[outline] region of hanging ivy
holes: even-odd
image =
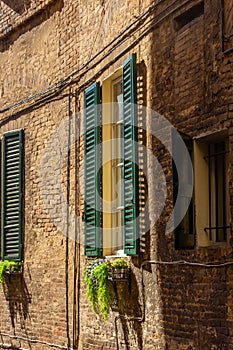
[[[110,308],[110,295],[109,280],[108,280],[110,273],[110,263],[106,261],[102,260],[96,260],[91,262],[86,266],[85,273],[84,281],[86,284],[86,288],[87,296],[91,303],[93,311],[103,317],[104,320],[107,320]]]
[[[110,284],[109,280],[112,276],[112,268],[127,268],[129,263],[123,258],[119,258],[112,262],[101,259],[97,259],[88,263],[85,268],[84,281],[86,285],[86,290],[87,296],[92,306],[93,311],[101,316],[106,321],[110,310],[110,304],[111,300],[110,295]]]

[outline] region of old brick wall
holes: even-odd
[[[5,0],[1,2],[1,24],[0,31],[2,39],[6,34],[10,35],[13,30],[23,24],[24,26],[26,21],[31,21],[33,16],[37,15],[49,5],[55,1],[48,0],[44,0],[40,1],[36,0],[30,1],[32,0],[24,0],[20,2],[13,0],[14,1]]]
[[[185,9],[178,10],[170,20],[164,23],[164,29],[159,28],[155,30],[154,38],[164,33],[163,49],[159,44],[151,49],[155,58],[156,76],[153,80],[157,87],[153,92],[154,108],[162,112],[174,125],[179,130],[191,136],[197,136],[225,128],[229,130],[229,141],[231,146],[231,137],[232,123],[230,109],[232,98],[230,71],[232,64],[232,56],[223,56],[221,50],[221,13],[218,1],[205,2],[204,14],[177,30],[174,19]],[[232,325],[231,310],[232,306],[231,289],[232,267],[213,269],[207,269],[203,267],[188,266],[176,266],[158,267],[156,271],[161,289],[162,315],[164,327],[164,349],[232,349],[231,333]],[[174,261],[181,260],[206,262],[231,260],[231,247],[180,251],[174,251],[174,234],[165,234],[164,229],[166,219],[161,219],[157,226],[157,234],[160,238],[158,245],[158,254],[162,260]],[[230,161],[229,172],[231,172],[232,163]]]
[[[1,133],[13,129],[23,128],[25,132],[25,206],[24,267],[23,280],[9,281],[0,295],[1,311],[0,326],[1,346],[13,343],[16,348],[35,349],[50,349],[52,343],[65,349],[70,341],[71,348],[88,349],[116,349],[116,336],[118,336],[119,349],[182,349],[186,350],[233,349],[232,326],[232,267],[208,269],[201,267],[172,265],[164,266],[150,264],[144,265],[145,318],[143,318],[143,291],[140,266],[147,259],[169,261],[183,260],[203,262],[216,261],[229,261],[231,257],[231,247],[182,251],[174,251],[174,234],[165,232],[166,221],[172,209],[171,164],[168,153],[147,135],[145,144],[158,157],[166,176],[168,186],[165,213],[147,235],[145,251],[140,257],[131,259],[133,272],[131,291],[124,287],[119,292],[121,296],[119,309],[110,313],[109,320],[105,323],[93,314],[86,298],[83,277],[85,260],[83,245],[83,225],[79,219],[75,226],[73,211],[80,220],[83,209],[83,200],[78,189],[83,187],[83,177],[76,177],[83,164],[83,136],[71,138],[71,150],[63,155],[62,151],[68,145],[69,139],[68,127],[70,122],[72,136],[76,133],[82,135],[83,117],[77,113],[83,106],[83,89],[96,80],[102,81],[120,67],[129,53],[136,52],[138,75],[144,90],[140,102],[165,116],[178,130],[194,136],[224,128],[229,130],[230,146],[232,142],[232,54],[223,55],[221,49],[221,11],[217,0],[205,1],[203,14],[179,29],[175,26],[175,18],[198,1],[183,2],[159,1],[158,5],[139,21],[134,21],[155,2],[148,1],[86,1],[58,1],[37,2],[24,2],[21,7],[13,2],[1,1],[2,16],[0,49],[1,81],[0,85],[1,109],[52,86],[51,91],[45,92],[40,100],[38,96],[1,114]],[[147,178],[150,210],[155,210],[156,199],[152,195],[155,181],[152,168]],[[41,187],[41,177],[43,166],[55,161],[49,172],[47,167],[45,193]],[[66,238],[67,234],[72,236],[79,231],[81,243]],[[60,136],[62,141],[53,148],[48,148]],[[66,211],[67,199],[72,209],[70,213]],[[232,174],[232,153],[229,174]],[[118,319],[119,311],[126,316]],[[232,198],[232,181],[230,181],[230,194]],[[61,186],[54,182],[54,178],[61,182]],[[145,123],[150,124],[149,117]],[[114,324],[116,319],[117,333]]]
[[[1,294],[1,315],[0,320],[1,342],[1,349],[10,344],[18,348],[33,348],[38,349],[47,348],[43,342],[55,343],[61,346],[67,344],[66,333],[65,246],[65,237],[54,225],[46,211],[42,199],[40,183],[42,157],[45,144],[65,115],[62,99],[52,101],[48,104],[41,103],[34,107],[24,104],[1,115],[1,135],[6,131],[23,128],[25,136],[25,183],[24,204],[25,208],[24,237],[24,258],[23,277],[8,280]],[[11,24],[12,30],[5,35],[2,30],[1,49],[1,109],[2,109],[43,90],[56,82],[60,76],[59,67],[59,20],[62,2],[58,1],[51,4],[37,16],[31,17],[33,13],[41,9],[45,4],[31,4],[27,11],[21,14],[11,7],[12,3],[1,2],[2,10],[7,8],[9,19],[4,20],[4,25]],[[34,343],[27,339],[34,339]],[[42,343],[36,341],[41,339]]]

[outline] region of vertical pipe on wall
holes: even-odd
[[[69,88],[68,101],[68,124],[67,143],[68,147],[67,162],[67,181],[66,188],[67,192],[66,199],[66,203],[67,207],[66,212],[66,235],[65,268],[65,278],[66,300],[66,326],[67,346],[67,350],[71,349],[70,348],[70,340],[69,313],[69,210],[70,188],[70,154],[71,132],[71,123],[72,119],[71,100],[72,96],[71,95],[71,88]]]
[[[79,171],[79,160],[80,152],[79,154],[80,146],[80,108],[78,102],[78,97],[76,92],[75,97],[74,125],[75,155],[74,159],[75,163],[74,165],[75,171],[75,191],[74,195],[75,225],[74,229],[75,231],[75,236],[73,258],[73,268],[74,272],[73,287],[73,348],[77,350],[79,346],[80,332],[80,242],[79,238],[80,232],[80,227],[78,227],[78,222],[77,217],[80,210],[80,194]]]

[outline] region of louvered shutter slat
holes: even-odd
[[[18,130],[16,131],[10,132],[3,134],[2,159],[2,167],[3,171],[2,178],[2,241],[2,258],[10,261],[22,261],[22,224],[23,220],[22,213],[23,175],[23,130]]]
[[[100,103],[100,87],[99,83],[94,83],[84,91],[84,107],[85,135],[85,211],[85,253],[87,256],[96,257],[102,255],[102,230],[101,197],[101,175],[97,176],[97,173],[100,172],[101,160],[101,149],[100,145],[101,141],[101,130],[100,125],[101,120]]]
[[[137,130],[135,122],[136,117],[135,104],[137,103],[136,98],[136,57],[134,53],[123,63],[123,83],[122,87],[123,91],[123,113],[124,125],[122,139],[123,137],[123,157],[124,165],[122,169],[122,173],[124,181],[123,188],[124,208],[123,212],[124,234],[124,252],[129,255],[133,255],[138,254],[139,250],[138,227],[138,182],[137,159],[137,150],[135,145],[137,141]]]

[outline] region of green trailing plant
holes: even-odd
[[[95,260],[88,263],[85,270],[84,282],[86,283],[86,288],[87,296],[91,303],[93,311],[98,314],[102,316],[105,321],[107,319],[110,307],[110,294],[108,276],[109,278],[109,263],[104,260]]]
[[[109,280],[111,277],[112,271],[112,267],[128,267],[128,262],[124,259],[120,258],[112,262],[104,260],[99,259],[89,262],[86,266],[84,276],[84,281],[86,285],[86,290],[87,296],[92,306],[93,311],[101,316],[105,320],[107,320],[110,308],[111,297],[110,296],[110,287]]]
[[[0,262],[0,284],[1,282],[4,286],[5,280],[5,274],[8,273],[20,272],[21,270],[21,266],[19,262],[10,261],[6,260]]]

